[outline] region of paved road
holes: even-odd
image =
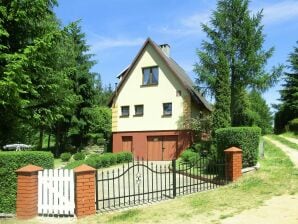
[[[271,138],[267,136],[264,137],[264,138],[269,141],[271,142],[278,147],[288,155],[290,159],[293,163],[295,166],[296,167],[298,168],[298,151],[294,149],[287,146],[288,145],[283,144],[278,141],[274,140]]]

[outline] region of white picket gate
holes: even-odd
[[[75,202],[74,199],[74,175],[73,170],[63,169],[46,169],[38,172],[38,213],[44,215],[74,215]]]

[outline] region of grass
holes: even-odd
[[[63,167],[69,162],[64,162],[59,158],[55,158],[54,161],[54,167],[55,169],[60,168],[63,166]]]
[[[292,132],[286,132],[282,134],[282,135],[286,137],[290,137],[298,139],[298,133]]]
[[[298,145],[290,141],[289,141],[286,139],[280,136],[276,135],[268,135],[269,137],[278,141],[285,145],[286,145],[291,148],[298,150]]]
[[[265,159],[260,160],[261,168],[259,171],[243,176],[239,181],[217,189],[180,197],[173,200],[164,201],[153,205],[141,207],[123,211],[99,214],[78,220],[77,223],[83,224],[92,223],[111,223],[115,224],[122,223],[206,223],[220,223],[220,220],[233,216],[244,210],[256,207],[262,205],[264,201],[269,199],[275,196],[287,194],[298,194],[298,170],[294,168],[292,163],[284,153],[269,142],[265,141]],[[16,223],[15,219],[6,222],[7,224]],[[40,223],[37,219],[29,221],[31,223]]]

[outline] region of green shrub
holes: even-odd
[[[73,157],[74,160],[84,160],[86,156],[85,155],[83,152],[78,152],[74,154]]]
[[[77,161],[73,161],[67,164],[64,168],[67,169],[73,169],[83,164],[86,164],[86,161],[84,160],[75,160]]]
[[[31,164],[45,168],[54,168],[54,158],[52,152],[34,151],[25,151],[17,152],[0,152],[0,213],[14,213],[15,211],[16,198],[17,180],[17,176],[15,172],[18,169],[29,164]]]
[[[86,164],[93,167],[94,168],[98,169],[99,168],[103,167],[102,162],[102,155],[95,154],[91,154],[86,160]]]
[[[216,130],[215,135],[216,133],[217,151],[219,157],[224,157],[224,150],[230,147],[234,146],[242,149],[243,153],[242,155],[243,167],[247,167],[256,165],[258,157],[258,149],[259,141],[261,133],[261,129],[257,127],[232,127],[228,128],[223,128]]]
[[[61,160],[64,162],[65,162],[69,161],[71,157],[71,153],[67,152],[63,153],[60,155]]]
[[[288,125],[289,129],[289,131],[295,132],[298,132],[298,118],[296,118],[290,121],[289,121]]]
[[[117,159],[117,163],[131,162],[133,158],[133,154],[130,152],[120,152],[115,154]]]
[[[198,152],[193,152],[192,150],[188,149],[183,152],[182,153],[180,156],[180,157],[182,160],[182,162],[187,163],[194,164],[197,160],[198,162],[199,156]]]

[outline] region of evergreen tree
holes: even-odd
[[[254,90],[252,90],[249,94],[250,109],[249,114],[250,114],[250,118],[251,126],[257,126],[261,128],[263,136],[265,134],[273,133],[272,132],[272,118],[273,120],[272,114],[269,107],[266,103],[266,102],[262,97],[260,93]]]
[[[201,25],[203,30],[206,34],[210,41],[202,41],[202,50],[197,51],[200,62],[195,65],[195,70],[198,75],[197,81],[199,85],[205,83],[212,94],[216,94],[216,88],[220,88],[216,84],[218,74],[217,69],[217,62],[219,55],[223,52],[225,57],[228,62],[231,98],[230,105],[230,114],[232,126],[247,125],[249,106],[246,90],[251,87],[261,90],[265,90],[273,84],[281,72],[281,66],[274,68],[271,74],[267,73],[264,69],[267,61],[273,54],[273,47],[266,51],[263,47],[264,40],[263,27],[261,24],[262,15],[262,11],[252,16],[248,8],[249,0],[219,0],[217,4],[217,8],[214,12],[210,21],[210,25],[205,24]]]
[[[216,70],[215,87],[214,91],[215,93],[215,105],[212,119],[213,121],[213,129],[214,131],[218,129],[218,128],[222,128],[229,127],[231,124],[230,113],[230,91],[229,70],[228,66],[228,62],[225,57],[222,51],[219,55],[218,60],[218,65]]]
[[[295,118],[298,118],[298,47],[294,47],[294,50],[289,56],[288,62],[291,64],[287,67],[291,70],[288,72],[284,73],[285,76],[284,81],[283,88],[280,92],[281,96],[280,101],[281,99],[281,104],[277,106],[278,111],[275,116],[275,131],[278,132],[284,131],[285,125],[287,125],[289,121]]]

